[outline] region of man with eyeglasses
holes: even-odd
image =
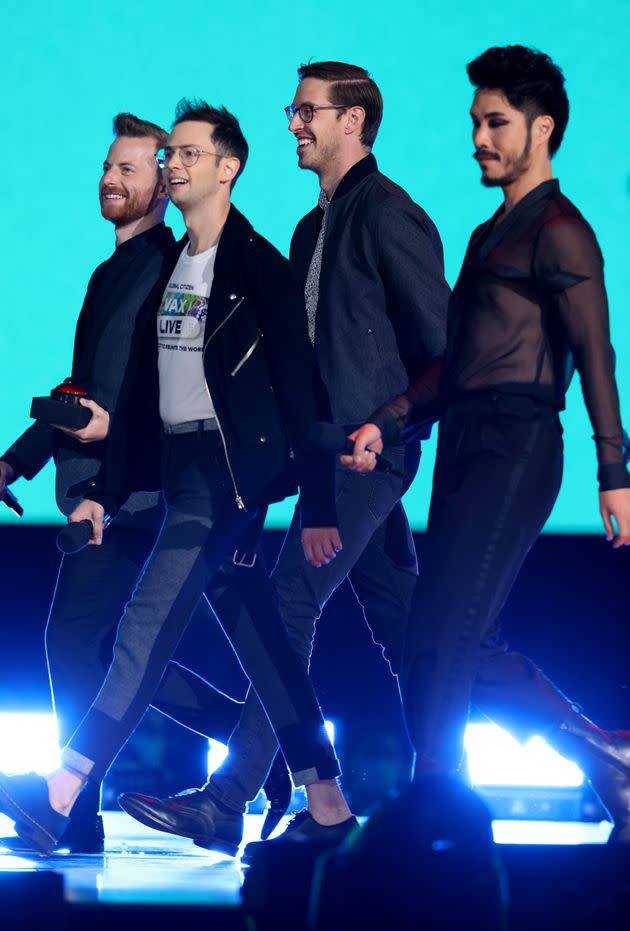
[[[394,385],[404,386],[444,349],[446,312],[449,290],[444,278],[441,240],[432,221],[407,193],[379,172],[372,150],[382,116],[382,95],[365,69],[336,61],[300,66],[297,93],[285,112],[297,144],[298,167],[315,172],[320,184],[319,205],[298,224],[291,244],[290,263],[305,294],[308,330],[325,388],[330,416],[343,438],[376,404],[386,401]],[[304,525],[304,512],[298,504],[273,576],[290,637],[305,666],[309,664],[316,621],[332,593],[348,575],[375,640],[381,647],[394,672],[398,671],[402,639],[417,572],[414,543],[400,498],[416,474],[421,447],[415,446],[394,445],[386,451],[397,472],[364,478],[339,470],[335,475],[337,513],[343,548],[338,554],[328,532]],[[242,812],[248,800],[256,796],[278,746],[257,698],[250,690],[241,722],[229,741],[229,756],[208,782],[213,797]],[[190,821],[191,807],[186,797],[161,800],[131,794],[124,797],[124,808],[148,825],[179,834]],[[202,804],[198,811],[199,831],[204,830]],[[304,562],[303,547],[312,557]]]
[[[101,214],[115,229],[116,250],[92,274],[77,325],[72,370],[73,379],[87,389],[89,400],[81,402],[93,412],[88,425],[80,430],[57,429],[38,421],[28,428],[0,458],[0,491],[19,478],[33,479],[53,457],[55,462],[57,502],[62,513],[69,515],[83,495],[88,494],[98,473],[107,447],[111,415],[132,377],[139,336],[147,325],[154,326],[155,310],[163,290],[162,265],[175,240],[163,217],[169,200],[154,154],[167,141],[167,133],[160,126],[123,112],[112,121],[115,137],[107,153],[98,189]],[[62,558],[46,628],[46,653],[60,739],[64,745],[79,724],[98,691],[110,663],[116,627],[153,546],[164,517],[163,501],[157,491],[136,491],[128,497],[98,548],[91,546]],[[193,731],[225,742],[238,720],[241,704],[218,691],[190,669],[171,662],[151,705]],[[244,552],[247,541],[240,541],[238,560],[226,559],[208,589],[215,607],[223,617],[242,611],[238,589],[241,584],[249,590],[266,577],[260,551]],[[63,838],[63,849],[75,853],[98,853],[104,848],[103,822],[99,814],[100,785],[92,781],[84,788]],[[267,797],[284,799],[290,792],[285,764],[278,762],[265,785]],[[24,854],[30,849],[19,837],[0,838],[0,847]],[[153,468],[140,479],[141,488],[157,484]]]
[[[340,549],[332,490],[332,472],[323,456],[307,455],[306,429],[319,415],[315,392],[316,368],[301,309],[302,301],[286,262],[231,204],[231,189],[245,165],[249,149],[236,118],[226,110],[184,100],[178,105],[174,126],[164,151],[165,179],[170,199],[182,211],[187,229],[186,239],[169,253],[157,324],[143,330],[132,384],[120,396],[103,469],[93,491],[71,515],[71,521],[92,520],[92,543],[102,544],[104,509],[115,510],[140,477],[143,489],[152,464],[161,459],[167,512],[155,547],[118,628],[113,661],[97,697],[62,752],[62,766],[47,777],[0,775],[0,809],[16,820],[16,830],[42,852],[50,852],[62,834],[85,782],[100,782],[150,702],[204,587],[223,559],[236,550],[245,531],[256,526],[262,508],[293,491],[296,475],[300,482],[304,533],[314,527],[331,548]],[[309,808],[291,839],[334,846],[356,825],[335,780],[340,771],[309,678],[289,641],[270,583],[241,591],[244,608],[223,622],[241,663],[265,705],[296,785],[306,785]],[[221,832],[231,807],[218,801],[204,810],[203,830],[196,840]],[[163,436],[137,436],[140,424],[159,412]],[[240,838],[228,822],[223,849],[235,854]]]

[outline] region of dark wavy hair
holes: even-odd
[[[505,95],[511,106],[525,114],[530,125],[537,116],[550,115],[554,121],[554,128],[549,141],[549,156],[555,155],[562,141],[569,117],[569,103],[565,88],[565,79],[562,71],[549,56],[536,50],[519,45],[491,48],[465,66],[472,85],[479,89],[498,89]]]
[[[379,88],[366,69],[341,62],[328,61],[326,62],[314,62],[300,65],[298,72],[299,82],[309,77],[330,83],[329,95],[331,103],[347,107],[360,106],[365,110],[365,120],[360,138],[363,145],[372,148],[383,116],[383,101]]]
[[[237,157],[241,163],[238,171],[231,183],[232,188],[245,168],[249,151],[247,142],[244,136],[237,118],[223,106],[216,108],[210,105],[206,101],[195,98],[183,98],[177,103],[173,126],[186,121],[205,122],[213,126],[210,138],[217,149],[222,155]]]

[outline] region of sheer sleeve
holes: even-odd
[[[546,224],[540,232],[534,256],[534,271],[537,279],[552,295],[552,300],[580,376],[584,398],[593,429],[597,452],[600,491],[630,486],[630,478],[625,464],[624,437],[620,417],[619,401],[615,378],[615,355],[610,341],[608,307],[603,274],[603,260],[594,233],[581,218],[560,216]]]
[[[367,418],[368,422],[376,424],[379,428],[385,445],[411,441],[425,428],[439,419],[442,407],[442,398],[440,387],[443,361],[441,357],[432,360],[422,373],[405,392],[384,405]]]

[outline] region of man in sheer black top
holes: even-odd
[[[563,74],[547,56],[519,46],[490,49],[467,67],[476,92],[472,108],[474,154],[481,167],[483,185],[502,187],[505,204],[473,233],[450,305],[446,351],[406,393],[374,413],[369,423],[356,432],[354,454],[341,460],[356,471],[370,470],[381,442],[390,443],[427,420],[442,419],[423,563],[408,630],[402,680],[407,717],[417,753],[416,773],[455,771],[459,765],[469,703],[486,681],[505,682],[505,700],[497,703],[495,719],[515,726],[523,733],[543,733],[556,748],[580,764],[615,821],[614,842],[630,842],[630,734],[602,732],[569,704],[562,706],[559,692],[527,658],[507,650],[501,639],[497,618],[527,553],[546,522],[558,494],[562,473],[562,431],[558,417],[573,370],[578,369],[596,443],[601,512],[608,539],[617,547],[630,543],[630,481],[625,460],[601,253],[592,229],[552,178],[551,159],[559,147],[569,117]],[[497,651],[479,645],[495,632]]]

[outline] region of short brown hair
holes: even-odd
[[[156,124],[149,121],[143,120],[130,113],[124,112],[116,115],[113,121],[113,128],[114,134],[118,137],[145,138],[153,138],[156,143],[156,151],[164,147],[169,134],[162,128]]]
[[[311,78],[325,81],[331,84],[329,95],[331,103],[347,107],[360,106],[365,110],[365,120],[361,135],[361,143],[370,149],[373,145],[383,116],[383,102],[380,90],[366,69],[353,65],[341,62],[328,61],[303,64],[298,69],[298,81]]]

